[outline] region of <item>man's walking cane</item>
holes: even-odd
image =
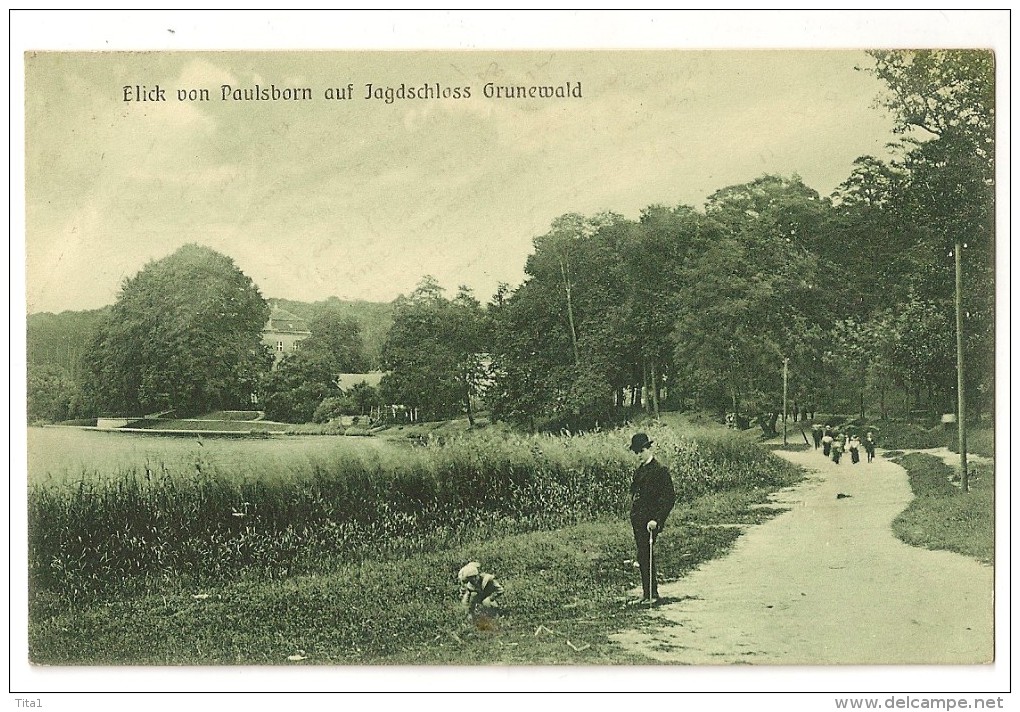
[[[654,550],[655,530],[650,528],[649,533],[649,603],[653,602],[653,590],[654,592],[654,598],[657,598],[657,585],[654,561]]]

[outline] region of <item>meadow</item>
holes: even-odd
[[[128,444],[120,435],[87,433],[112,438],[98,451],[56,456],[56,473],[36,459],[29,486],[30,641],[35,662],[98,663],[150,662],[156,664],[273,662],[289,627],[315,631],[319,662],[386,661],[441,662],[459,659],[480,632],[456,627],[455,571],[467,558],[480,558],[516,583],[514,619],[502,629],[523,635],[535,621],[553,623],[541,602],[570,592],[556,605],[571,605],[570,621],[592,634],[617,616],[618,600],[634,582],[635,571],[624,561],[633,543],[626,523],[627,491],[635,462],[626,448],[630,433],[606,432],[573,437],[527,436],[495,431],[452,436],[417,448],[373,438],[297,438],[239,441],[158,440]],[[707,429],[682,432],[664,427],[651,430],[661,459],[670,466],[680,501],[676,540],[663,546],[662,561],[677,573],[719,553],[739,532],[713,525],[747,522],[767,514],[747,507],[800,477],[795,470],[760,448],[753,435]],[[30,453],[51,436],[30,432]],[[429,644],[449,631],[453,649]],[[511,663],[533,653],[505,650]],[[608,653],[601,647],[591,650],[597,661]]]

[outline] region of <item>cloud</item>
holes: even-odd
[[[647,204],[699,204],[714,190],[770,172],[800,172],[811,187],[827,193],[848,174],[857,155],[877,152],[891,136],[887,119],[869,105],[877,80],[851,68],[862,56],[850,53],[461,53],[251,53],[64,55],[45,58],[29,67],[28,212],[29,291],[35,308],[84,308],[108,303],[123,277],[187,241],[203,242],[235,258],[269,295],[312,300],[333,295],[387,300],[412,288],[423,273],[436,274],[450,289],[467,282],[483,297],[500,281],[518,282],[533,240],[561,213],[612,210],[634,218]],[[292,103],[219,101],[218,85],[249,86],[255,83],[306,84],[317,90],[354,82],[357,100]],[[472,88],[472,99],[369,101],[359,98],[368,81],[381,86],[418,85],[426,81]],[[481,93],[486,80],[508,85],[582,82],[583,100],[487,100]],[[120,84],[135,83],[212,89],[211,101],[124,104],[116,94]],[[101,271],[82,273],[83,259],[105,266]],[[83,243],[71,225],[87,230],[91,244]]]

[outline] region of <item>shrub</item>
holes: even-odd
[[[987,457],[995,458],[995,433],[994,428],[981,427],[967,430],[967,448],[968,452]],[[953,433],[948,435],[949,439],[949,448],[954,452],[959,452],[959,444],[955,429]]]
[[[951,433],[947,431],[940,425],[930,429],[915,424],[892,421],[882,423],[881,428],[875,427],[868,427],[876,432],[879,445],[886,448],[892,448],[904,450],[917,449],[927,449],[947,446]]]
[[[317,423],[325,423],[338,418],[349,410],[350,404],[348,398],[337,396],[339,397],[329,397],[322,400],[315,410],[312,417],[312,422]]]

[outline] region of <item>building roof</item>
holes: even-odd
[[[373,387],[378,387],[381,380],[384,374],[383,372],[370,372],[368,373],[343,373],[338,375],[336,381],[341,390],[346,390],[360,383],[364,383]]]
[[[307,320],[297,316],[283,309],[274,306],[271,311],[270,318],[263,330],[265,332],[287,332],[292,333],[311,334]]]

